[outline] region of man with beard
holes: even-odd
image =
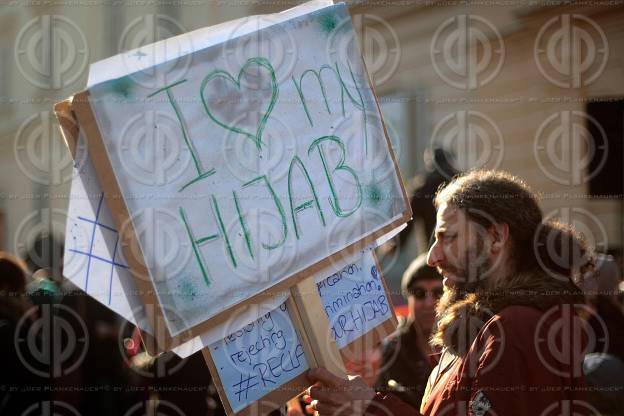
[[[522,181],[506,173],[495,171],[473,171],[456,178],[436,195],[437,219],[434,242],[428,254],[428,263],[442,273],[445,292],[438,307],[437,329],[431,343],[442,349],[441,359],[429,378],[428,386],[419,411],[390,394],[383,395],[370,389],[358,377],[340,378],[321,368],[309,371],[309,377],[313,384],[305,398],[309,409],[324,415],[467,415],[482,416],[591,414],[590,406],[584,401],[582,371],[584,341],[573,307],[583,302],[583,295],[574,282],[593,267],[593,257],[582,239],[571,229],[552,222],[544,223],[536,196]]]

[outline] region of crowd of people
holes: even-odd
[[[586,415],[624,415],[624,311],[621,294],[622,268],[617,259],[604,253],[595,253],[581,234],[566,224],[544,220],[534,192],[520,179],[499,171],[473,171],[458,175],[435,193],[443,179],[437,177],[423,182],[429,190],[411,200],[426,215],[435,216],[422,223],[431,228],[432,239],[428,252],[415,256],[403,274],[400,289],[407,303],[407,315],[394,333],[365,355],[366,367],[375,371],[342,379],[321,368],[309,371],[310,387],[300,401],[291,401],[284,412],[293,415],[318,412],[322,415]],[[152,358],[139,348],[140,341],[132,327],[122,324],[107,309],[64,282],[59,269],[0,252],[0,353],[5,360],[0,382],[0,414],[21,415],[32,403],[64,399],[85,415],[122,414],[136,402],[160,404],[170,399],[186,415],[210,415],[225,414],[207,371],[195,371],[204,365],[200,354],[193,355],[184,363],[172,354]],[[29,340],[43,318],[62,312],[61,304],[79,313],[89,332],[91,345],[78,371],[56,373],[54,360],[45,358],[45,348],[41,345],[26,349],[39,356],[33,360],[45,366],[34,371],[23,364],[29,360],[18,347],[21,340]],[[122,391],[80,391],[69,386],[125,386]],[[356,362],[346,363],[348,369],[364,368]],[[174,387],[180,384],[188,387],[182,392]],[[423,204],[431,204],[431,209],[423,210]]]

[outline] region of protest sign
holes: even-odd
[[[297,300],[290,297],[287,301],[239,329],[232,331],[223,328],[226,334],[222,339],[209,345],[204,354],[215,377],[215,383],[226,409],[236,412],[249,408],[260,399],[266,404],[281,403],[300,393],[299,382],[307,383],[302,376],[310,366],[306,358],[304,337],[312,335],[306,332],[310,325],[301,325],[305,332],[300,335],[297,331],[296,317],[291,317],[290,310],[297,310]],[[396,318],[382,277],[372,250],[365,250],[348,259],[344,267],[337,269],[328,268],[315,276],[314,281],[323,306],[323,311],[329,322],[330,330],[315,341],[323,348],[327,342],[335,342],[341,353],[331,358],[335,361],[361,360],[364,352],[378,346],[382,339],[396,329]]]
[[[409,219],[410,212],[377,103],[358,52],[348,48],[343,56],[322,56],[328,42],[341,42],[339,38],[354,35],[345,5],[336,5],[283,22],[284,32],[306,44],[306,53],[300,53],[288,77],[279,77],[269,58],[259,56],[249,57],[235,70],[229,70],[227,42],[194,52],[186,77],[156,88],[147,87],[130,76],[103,82],[76,96],[73,108],[89,142],[88,148],[121,239],[123,250],[145,304],[159,304],[152,319],[163,318],[172,337],[186,331],[196,335],[225,320],[236,305],[260,300],[263,296],[292,286],[338,257],[353,252]],[[177,149],[175,176],[151,179],[131,172],[128,158],[137,157],[146,141],[135,138],[136,116],[148,113],[143,130],[167,129],[167,125],[158,121],[159,116],[168,117],[178,130],[177,141],[160,147],[167,154]],[[153,228],[163,229],[169,245],[166,256],[156,248],[164,242],[152,233]],[[281,157],[268,167],[260,162],[271,157],[277,147]],[[328,19],[335,23],[336,32],[323,30]]]
[[[76,186],[87,198],[76,212],[86,211],[94,231],[87,249],[73,251],[89,260],[83,289],[146,331],[154,333],[160,351],[199,341],[229,413],[244,414],[271,403],[279,405],[305,387],[304,370],[322,365],[340,375],[345,369],[339,357],[367,336],[376,342],[397,324],[372,253],[361,249],[410,220],[411,214],[379,108],[357,48],[348,47],[337,55],[322,49],[329,45],[341,45],[355,36],[344,4],[297,16],[262,28],[306,45],[286,71],[267,56],[250,56],[234,64],[228,58],[237,48],[227,41],[191,52],[191,63],[181,78],[145,83],[143,71],[96,83],[68,103],[60,103],[56,112],[73,116],[89,151],[84,166],[90,179]],[[166,159],[171,169],[153,177],[135,168]],[[252,362],[262,387],[242,378],[244,366],[252,364],[250,347],[263,362]],[[111,271],[107,282],[89,280],[89,271],[102,275],[102,264]],[[78,137],[75,125],[61,122],[67,136]],[[264,38],[247,35],[236,40],[248,43]],[[244,346],[228,357],[223,350]],[[257,330],[253,335],[244,332],[250,325]],[[255,305],[266,313],[248,312]],[[138,318],[131,306],[139,304]],[[98,258],[98,248],[107,254]]]

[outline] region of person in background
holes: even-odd
[[[33,403],[44,400],[49,399],[50,394],[42,390],[47,380],[39,377],[33,372],[26,368],[24,364],[25,354],[29,353],[30,349],[24,349],[20,356],[16,349],[16,339],[26,339],[35,317],[26,313],[33,307],[26,293],[26,282],[27,268],[25,263],[18,258],[4,252],[0,252],[0,356],[4,362],[0,371],[0,415],[20,415]]]
[[[587,279],[583,286],[587,304],[593,313],[588,317],[588,323],[597,336],[598,340],[595,350],[613,355],[624,362],[624,324],[624,314],[619,298],[620,293],[619,286],[622,281],[622,272],[612,256],[599,254],[596,257],[597,269],[591,279]],[[605,335],[604,327],[608,331]]]
[[[604,416],[624,415],[624,314],[619,299],[619,286],[622,281],[622,273],[613,257],[602,254],[598,254],[595,261],[599,266],[593,275],[585,279],[583,287],[588,307],[583,309],[588,327],[588,333],[593,337],[593,349],[584,357],[583,368],[588,389],[588,402]]]
[[[420,221],[426,242],[432,236],[436,221],[436,209],[433,202],[436,192],[440,186],[447,182],[454,176],[459,173],[451,163],[451,156],[448,152],[441,148],[427,149],[424,154],[425,169],[412,178],[407,185],[414,220],[409,222],[405,230],[398,235],[398,243],[400,247],[404,246],[412,231],[415,224]]]
[[[410,247],[410,243],[416,235],[416,241],[428,242],[432,238],[436,220],[436,210],[433,201],[437,190],[459,172],[452,164],[453,155],[441,148],[430,148],[425,151],[423,156],[425,165],[424,169],[418,173],[406,183],[407,192],[409,196],[413,219],[407,223],[406,228],[394,238],[379,247],[377,251],[381,265],[385,267],[385,262],[395,254]],[[404,261],[408,262],[411,258],[411,252]],[[414,249],[419,252],[424,250],[418,246]]]
[[[443,293],[442,276],[433,268],[427,265],[427,254],[424,253],[414,259],[404,273],[401,285],[403,294],[408,302],[408,318],[401,322],[396,332],[387,338],[382,344],[382,351],[383,359],[382,370],[376,384],[376,389],[381,392],[392,392],[404,401],[418,408],[425,390],[427,380],[433,367],[430,356],[433,352],[428,342],[435,324],[435,313],[437,302]]]

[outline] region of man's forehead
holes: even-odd
[[[456,224],[464,219],[463,211],[451,204],[444,202],[439,207],[437,211],[436,217],[437,221],[437,228],[445,228],[452,225]]]

